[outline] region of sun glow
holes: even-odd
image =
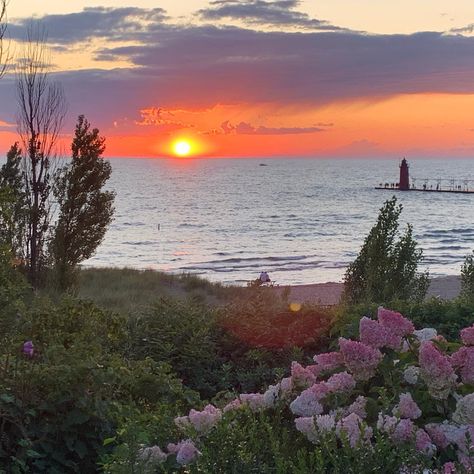
[[[175,155],[182,157],[186,157],[187,156],[191,153],[192,149],[191,143],[189,141],[185,140],[180,140],[176,142],[175,142],[173,146],[173,150]]]

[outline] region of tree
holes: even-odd
[[[408,224],[404,234],[398,239],[399,217],[402,210],[402,205],[397,203],[397,198],[393,198],[385,202],[380,211],[376,225],[370,231],[355,261],[349,265],[344,278],[344,299],[350,303],[368,302],[381,303],[387,303],[395,299],[406,300],[422,300],[426,294],[428,286],[428,275],[417,273],[417,267],[422,258],[422,253],[413,237],[412,226]]]
[[[19,111],[17,121],[18,129],[24,146],[24,158],[23,162],[25,190],[28,204],[28,226],[26,230],[24,246],[29,280],[36,289],[40,282],[40,274],[46,263],[46,242],[51,221],[51,195],[52,163],[56,155],[55,149],[66,112],[66,104],[62,87],[50,79],[48,52],[44,33],[35,30],[31,27],[28,31],[23,57],[19,64],[17,76],[17,87]]]
[[[54,190],[59,207],[59,215],[52,243],[52,254],[59,285],[64,289],[73,284],[75,269],[80,262],[91,257],[102,240],[112,219],[114,210],[113,206],[115,195],[112,191],[103,191],[104,186],[111,174],[111,165],[101,157],[105,149],[105,139],[99,135],[99,129],[90,129],[90,123],[81,115],[78,119],[72,144],[72,162],[62,170]]]
[[[467,255],[461,268],[461,297],[466,300],[470,302],[474,302],[474,251],[471,255]]]
[[[21,149],[19,147],[17,142],[11,148],[7,154],[7,160],[0,170],[0,244],[6,245],[15,259],[23,261],[25,257],[23,250],[23,245],[28,213],[26,194],[24,189],[23,174],[21,167],[22,159]]]

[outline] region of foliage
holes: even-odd
[[[411,321],[396,312],[380,308],[376,319],[361,318],[359,341],[340,338],[339,351],[315,355],[315,364],[305,367],[293,362],[290,376],[269,387],[264,393],[241,394],[221,409],[209,404],[201,411],[191,410],[188,416],[177,417],[174,422],[184,435],[184,440],[166,446],[163,450],[158,446],[141,449],[136,455],[154,454],[148,457],[149,467],[162,470],[186,468],[186,472],[286,472],[398,472],[402,469],[419,473],[425,468],[440,468],[444,464],[469,471],[474,465],[474,452],[471,445],[474,438],[474,325],[461,331],[462,345],[450,343],[436,336],[436,332],[428,327],[417,333]],[[310,442],[304,445],[301,434]]]
[[[72,144],[72,162],[62,170],[55,184],[54,194],[58,202],[59,208],[59,216],[54,231],[52,246],[52,255],[56,269],[58,282],[63,289],[70,287],[74,282],[74,273],[77,265],[93,255],[97,247],[103,240],[106,231],[112,219],[115,193],[103,189],[111,174],[111,164],[101,158],[105,148],[105,139],[99,135],[99,129],[91,129],[89,123],[82,114],[78,119]]]
[[[0,349],[0,456],[3,466],[10,472],[60,473],[67,472],[96,472],[98,459],[112,448],[103,445],[103,439],[114,435],[117,422],[116,413],[123,404],[133,406],[144,412],[154,409],[171,423],[172,414],[187,407],[189,401],[197,402],[197,396],[184,388],[171,372],[169,365],[156,363],[150,359],[129,361],[120,354],[126,340],[124,317],[97,309],[92,304],[65,299],[56,306],[47,301],[35,300],[30,310],[25,312],[12,337]],[[32,341],[33,352],[21,351],[24,341]]]
[[[8,246],[14,257],[20,260],[24,258],[24,242],[28,215],[26,196],[23,180],[23,176],[21,168],[21,150],[16,142],[11,148],[7,154],[7,160],[0,170],[0,242]]]
[[[474,303],[474,251],[471,255],[467,255],[461,268],[461,298],[469,302]]]
[[[393,309],[407,315],[417,328],[430,327],[436,329],[438,333],[450,340],[458,340],[461,329],[474,324],[474,305],[461,299],[451,300],[443,300],[436,298],[431,298],[423,302],[418,302],[394,301],[389,304]],[[355,337],[358,332],[359,324],[362,314],[371,317],[376,317],[378,304],[360,304],[351,306],[346,305],[339,307],[335,325],[332,328],[333,334],[338,334],[347,337]]]
[[[422,253],[413,237],[412,226],[408,225],[403,235],[397,240],[400,214],[403,208],[394,197],[385,203],[381,209],[376,223],[367,236],[357,258],[349,265],[344,278],[344,299],[351,304],[365,302],[387,303],[394,299],[409,300],[422,300],[427,292],[428,284],[428,275],[417,273],[417,267],[422,258]]]

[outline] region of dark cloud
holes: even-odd
[[[342,30],[342,28],[332,25],[325,21],[310,18],[307,14],[294,10],[299,6],[301,2],[296,0],[216,0],[210,3],[211,7],[199,10],[198,15],[205,20],[237,20],[250,25],[268,25],[282,27],[292,27],[315,30],[332,30],[330,31]]]
[[[109,37],[113,39],[141,38],[136,46],[118,47],[106,43],[96,54],[97,59],[123,59],[131,62],[135,67],[110,71],[98,70],[67,71],[57,75],[65,87],[72,117],[82,112],[103,124],[108,124],[127,116],[130,124],[140,120],[140,110],[159,106],[168,109],[183,108],[187,109],[208,108],[218,104],[272,104],[276,107],[289,105],[301,108],[311,108],[338,101],[373,100],[400,94],[425,93],[474,93],[474,37],[429,32],[406,35],[371,35],[352,32],[265,32],[234,27],[220,28],[215,26],[185,27],[161,23],[165,12],[158,10],[93,8],[77,14],[47,16],[43,20],[50,28],[50,38],[60,46],[66,46],[80,38]],[[7,76],[0,83],[0,99],[4,119],[14,117],[14,86]],[[90,23],[84,20],[89,14],[92,19]]]
[[[317,127],[277,127],[255,126],[249,123],[243,121],[234,126],[228,121],[226,121],[221,124],[220,134],[255,135],[288,135],[313,133],[325,131],[323,128]],[[219,133],[219,131],[214,131],[214,133]]]
[[[470,34],[474,33],[474,23],[472,23],[464,27],[458,28],[454,28],[450,30],[450,33],[459,34]]]
[[[160,25],[167,19],[166,11],[160,8],[150,9],[144,9],[132,7],[120,8],[90,7],[76,13],[48,15],[39,19],[14,19],[9,23],[8,33],[11,38],[21,41],[25,40],[27,30],[30,25],[40,25],[47,33],[48,40],[53,43],[59,43],[65,45],[79,42],[94,38],[106,38],[110,40],[117,40],[126,41],[140,38],[146,33]]]

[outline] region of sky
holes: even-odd
[[[391,3],[378,0],[180,0],[104,0],[98,1],[10,0],[8,7],[8,38],[12,55],[8,72],[0,81],[0,152],[4,152],[16,139],[15,63],[20,56],[26,29],[32,21],[40,23],[47,32],[52,64],[50,79],[62,83],[68,102],[68,115],[64,130],[64,143],[70,139],[77,116],[83,113],[107,138],[107,156],[172,156],[175,142],[186,139],[191,145],[191,155],[217,157],[291,156],[396,158],[401,157],[474,157],[474,3],[470,0],[400,0]]]

